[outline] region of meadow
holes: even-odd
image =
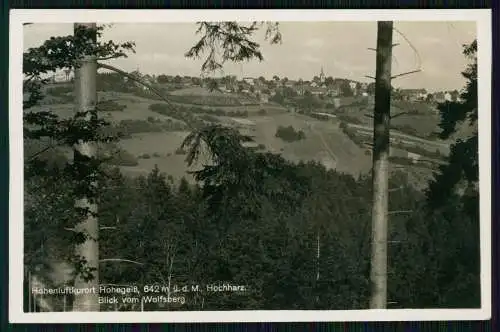
[[[295,162],[308,160],[322,163],[325,167],[356,176],[367,174],[371,168],[371,152],[369,146],[358,143],[371,139],[365,135],[371,130],[372,120],[368,115],[373,110],[373,100],[368,99],[344,101],[340,108],[333,110],[317,110],[335,117],[315,116],[292,111],[288,108],[274,103],[256,103],[244,105],[237,94],[224,94],[218,91],[211,92],[201,88],[186,88],[172,92],[173,102],[171,106],[153,97],[124,92],[100,91],[98,96],[102,111],[100,115],[110,122],[114,130],[123,136],[114,148],[116,158],[112,161],[126,174],[133,176],[147,174],[155,167],[178,180],[184,177],[190,182],[194,181],[185,162],[185,152],[179,148],[190,131],[206,124],[217,123],[238,128],[242,133],[252,136],[256,144],[261,150],[281,154],[285,159]],[[408,113],[393,119],[392,124],[394,135],[429,141],[435,141],[434,133],[438,124],[438,114],[425,105],[406,102],[395,102],[395,111]],[[47,102],[40,106],[41,110],[49,108],[63,118],[72,115],[71,86],[48,90]],[[432,173],[432,168],[414,165],[401,153],[395,153],[393,170],[405,168],[412,183],[418,187],[427,182]],[[304,133],[304,138],[296,141],[287,141],[275,135],[279,127],[289,127]],[[405,146],[400,144],[392,148],[394,152],[405,150]],[[344,130],[347,123],[351,131],[351,135]],[[435,148],[431,143],[429,151],[434,152]],[[448,144],[436,142],[444,147]]]

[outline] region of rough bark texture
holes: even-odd
[[[389,147],[390,109],[391,79],[392,44],[393,22],[378,22],[375,95],[373,161],[373,197],[372,220],[372,246],[371,269],[372,295],[369,308],[376,309],[385,309],[387,302],[387,239],[388,217],[388,188],[389,166]]]
[[[76,200],[75,204],[77,207],[86,208],[91,212],[85,220],[76,226],[75,230],[79,232],[83,232],[87,237],[84,243],[78,246],[76,250],[76,254],[86,260],[88,266],[97,269],[93,273],[94,278],[88,282],[79,275],[75,281],[75,288],[84,289],[93,289],[96,291],[76,295],[73,304],[73,311],[99,311],[98,295],[99,283],[98,267],[99,265],[98,228],[98,220],[93,214],[97,213],[97,205],[90,202],[87,197],[81,197]],[[97,68],[97,62],[95,56],[90,56],[86,55],[82,60],[79,67],[75,69],[75,91],[77,111],[95,111],[97,100],[96,84]],[[96,158],[96,150],[94,142],[82,141],[74,146],[74,162],[77,163],[84,158]],[[96,29],[96,23],[84,23],[86,24],[75,23],[75,29],[82,25],[88,29]],[[96,186],[95,182],[88,185]],[[96,35],[92,38],[96,41]]]

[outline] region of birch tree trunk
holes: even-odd
[[[76,248],[76,254],[86,261],[87,266],[96,269],[92,273],[94,278],[89,281],[83,279],[80,273],[75,281],[75,288],[80,289],[85,289],[90,291],[75,296],[73,304],[73,311],[99,311],[98,295],[99,285],[99,278],[98,269],[99,265],[98,226],[98,220],[95,215],[97,212],[97,204],[90,201],[88,197],[83,196],[76,199],[75,206],[88,209],[89,213],[83,221],[75,227],[75,231],[84,233],[87,236],[85,242]],[[95,56],[89,55],[85,55],[76,69],[75,67],[75,86],[76,108],[76,112],[87,112],[86,120],[90,121],[91,117],[96,112],[97,94],[96,89],[97,61]],[[96,158],[96,143],[82,140],[74,146],[74,163],[84,162],[90,158]],[[96,30],[96,23],[75,23],[74,27],[75,31],[82,28]],[[94,31],[91,42],[96,43],[96,34]],[[96,182],[91,182],[89,186],[96,186]]]
[[[372,295],[370,303],[370,309],[385,309],[387,302],[387,238],[388,216],[388,180],[389,176],[390,110],[391,80],[392,46],[393,21],[382,21],[378,23],[376,65],[375,102],[373,132],[373,165],[372,174],[373,196],[372,219],[372,236],[371,271]]]

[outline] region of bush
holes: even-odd
[[[176,149],[175,152],[176,155],[184,155],[188,153],[181,147],[180,147]]]
[[[188,129],[194,129],[202,127],[206,124],[204,121],[200,119],[192,113],[192,108],[188,109],[184,107],[177,107],[173,109],[168,105],[164,103],[162,104],[160,103],[150,104],[149,109],[152,111],[175,119],[183,121],[186,125],[185,124],[181,130]]]
[[[129,136],[136,133],[162,132],[162,126],[156,123],[152,123],[148,121],[142,120],[122,120],[117,127],[119,132],[124,133],[122,134]]]
[[[73,93],[73,87],[69,86],[58,86],[50,88],[49,88],[46,90],[47,94],[53,96],[58,97],[62,97]]]
[[[201,96],[179,95],[170,95],[169,98],[174,102],[184,104],[200,105],[223,106],[242,106],[241,102],[237,98],[229,96],[211,95]]]
[[[126,105],[123,105],[111,100],[106,100],[108,101],[102,101],[97,104],[97,108],[99,112],[106,112],[123,111],[126,107]]]
[[[363,147],[363,139],[357,135],[356,130],[350,128],[344,123],[343,127],[341,122],[341,128],[344,134],[348,136],[354,143],[360,147]]]
[[[278,137],[285,141],[290,142],[296,141],[300,140],[305,139],[305,133],[301,130],[297,131],[291,126],[286,127],[280,126],[279,126],[276,132],[275,137]]]
[[[326,121],[330,120],[331,118],[326,115],[322,114],[312,113],[307,114],[311,117],[312,117],[319,120]]]
[[[408,135],[419,137],[420,136],[418,131],[414,128],[407,124],[403,125],[391,125],[391,128],[399,131]]]
[[[337,118],[342,121],[345,122],[360,125],[358,124],[362,124],[362,121],[360,120],[356,117],[351,116],[347,115],[337,115]]]
[[[389,161],[392,163],[400,165],[405,165],[409,166],[414,164],[414,163],[411,159],[403,157],[394,156],[390,156],[392,157],[389,157]]]

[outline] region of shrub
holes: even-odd
[[[307,114],[311,117],[315,118],[319,120],[326,121],[330,120],[331,118],[326,115],[322,114],[312,113]]]
[[[139,133],[158,132],[162,132],[162,126],[158,124],[142,120],[122,120],[118,126],[122,131],[131,134]]]
[[[391,125],[391,128],[399,131],[408,135],[415,136],[419,137],[420,136],[418,131],[414,128],[407,124],[403,124],[405,125]]]
[[[279,126],[276,132],[275,137],[278,137],[285,141],[290,142],[296,141],[300,140],[305,139],[305,133],[301,130],[297,131],[291,126],[286,127],[280,126]]]
[[[53,87],[49,88],[46,90],[47,94],[52,96],[59,97],[65,96],[72,93],[73,91],[73,87],[69,86],[55,86],[57,87]]]
[[[363,147],[363,139],[356,134],[356,130],[349,128],[344,122],[344,126],[341,127],[342,130],[344,134],[348,136],[354,143],[360,147]]]
[[[106,112],[123,111],[126,107],[126,105],[123,105],[111,100],[105,100],[107,101],[102,101],[97,104],[97,108],[99,112]]]
[[[180,147],[176,149],[175,152],[176,155],[185,155],[187,152],[181,147]]]
[[[347,115],[337,115],[337,118],[342,121],[345,122],[359,125],[360,124],[363,122],[356,117]]]
[[[392,157],[389,157],[389,161],[392,163],[400,165],[413,165],[414,163],[411,159],[403,157],[394,156],[390,156]]]

